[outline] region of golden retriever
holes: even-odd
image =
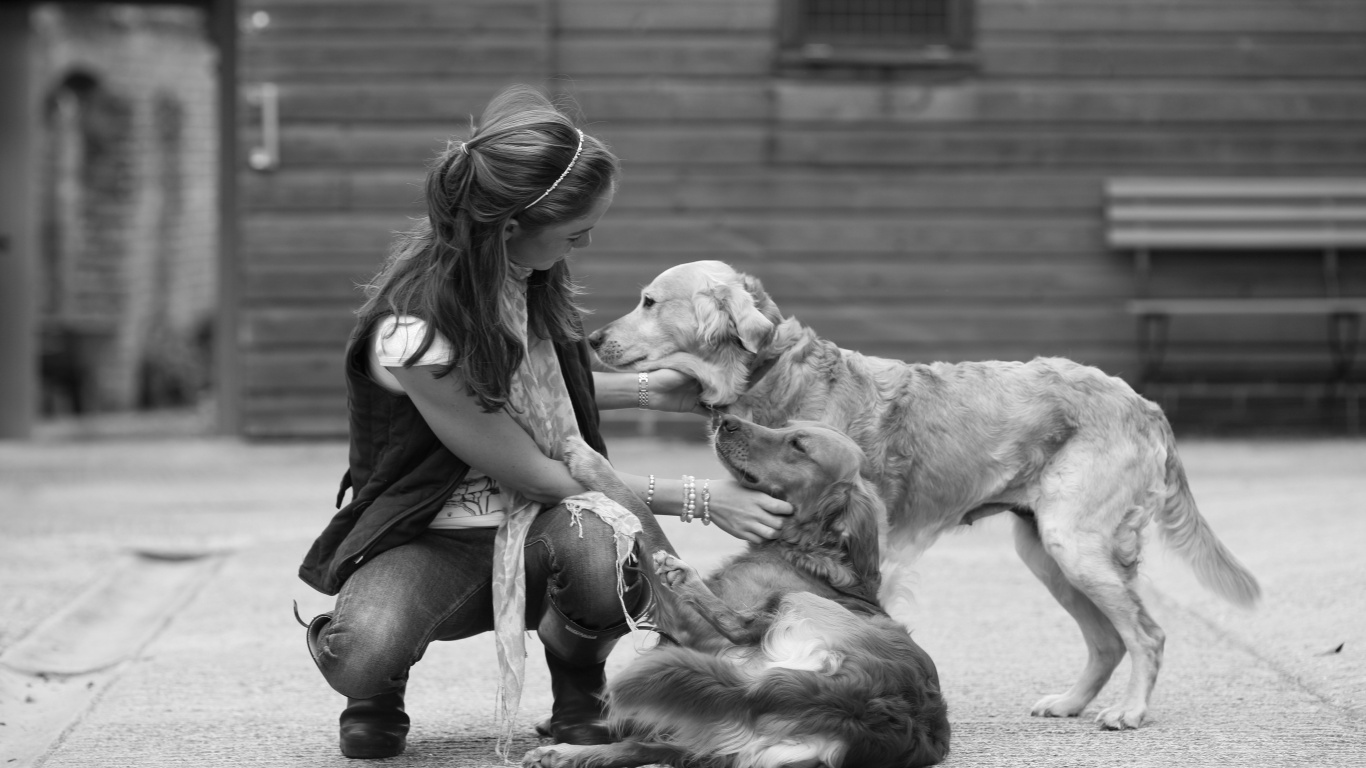
[[[878,526],[884,510],[874,490],[860,477],[864,454],[848,437],[822,424],[800,424],[774,431],[727,415],[715,433],[715,453],[740,483],[789,499],[794,516],[777,540],[754,545],[706,579],[666,550],[654,551],[656,575],[664,584],[656,602],[670,607],[656,618],[669,641],[645,653],[608,683],[608,722],[623,740],[603,746],[546,745],[527,753],[523,765],[547,768],[625,768],[653,763],[746,767],[811,766],[878,768],[925,766],[940,762],[948,752],[949,724],[933,660],[875,602],[879,579]],[[569,449],[570,472],[588,487],[617,498],[611,465],[583,444]],[[631,508],[649,516],[637,499]]]
[[[1143,722],[1162,657],[1164,636],[1134,590],[1144,526],[1154,519],[1166,542],[1189,562],[1201,583],[1233,603],[1250,607],[1261,596],[1257,581],[1218,540],[1197,510],[1165,415],[1121,380],[1062,358],[1037,358],[1030,362],[906,363],[841,349],[792,318],[785,319],[757,280],[715,260],[673,266],[645,287],[637,308],[590,335],[590,343],[605,366],[631,370],[678,369],[701,381],[704,403],[772,427],[794,419],[822,421],[848,433],[870,458],[872,477],[888,510],[889,536],[884,548],[884,604],[894,609],[902,570],[946,530],[1007,510],[1014,513],[1016,552],[1079,624],[1089,655],[1080,677],[1069,690],[1037,701],[1032,715],[1077,716],[1096,697],[1127,650],[1133,670],[1122,701],[1099,712],[1095,720],[1108,729],[1136,728]]]

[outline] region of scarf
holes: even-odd
[[[514,732],[524,682],[526,585],[524,561],[524,546],[531,523],[548,505],[531,500],[514,490],[503,487],[506,516],[495,537],[493,575],[494,627],[500,672],[500,682],[496,706],[500,729],[495,752],[505,760]],[[524,359],[512,378],[506,411],[532,438],[545,456],[562,461],[563,444],[566,437],[581,435],[552,341],[528,336],[526,293],[531,270],[512,265],[500,299],[501,319],[525,343]],[[613,528],[618,568],[617,589],[627,624],[633,629],[637,626],[624,606],[624,582],[619,568],[632,556],[635,534],[641,531],[640,523],[631,512],[598,492],[585,492],[561,501],[571,513],[570,525],[578,524],[582,535],[582,511],[591,511]]]

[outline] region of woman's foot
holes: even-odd
[[[339,717],[340,731],[340,748],[343,755],[349,758],[367,759],[392,757],[401,754],[406,746],[406,738],[409,728],[409,718],[404,710],[403,695],[401,691],[364,699],[347,698],[348,704]]]
[[[546,658],[551,674],[551,685],[554,698],[551,717],[536,725],[536,732],[545,742],[578,745],[609,744],[614,740],[604,721],[604,705],[601,697],[605,686],[605,663],[595,663],[582,666],[574,666],[559,659],[547,650]]]

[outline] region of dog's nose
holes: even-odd
[[[720,426],[722,430],[728,433],[733,433],[739,430],[741,426],[739,419],[728,414],[723,416],[722,417]]]
[[[599,329],[588,336],[588,342],[591,348],[596,352],[603,342],[604,336],[603,329]]]

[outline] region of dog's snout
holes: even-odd
[[[600,329],[595,331],[588,336],[588,342],[590,347],[595,351],[599,349],[603,342],[605,337],[604,329]]]
[[[741,424],[739,419],[731,415],[727,414],[721,416],[720,425],[720,429],[727,433],[733,433],[739,431]]]

